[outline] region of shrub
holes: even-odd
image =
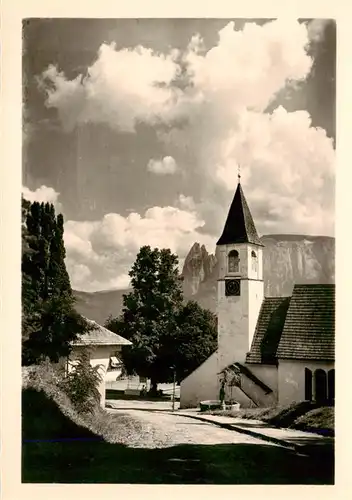
[[[95,366],[93,367],[90,362],[89,350],[86,349],[81,352],[77,364],[69,371],[61,382],[59,382],[59,387],[64,391],[71,401],[78,413],[93,413],[98,405],[100,400],[100,394],[98,388],[98,386],[102,380],[102,377],[99,372],[100,365]]]

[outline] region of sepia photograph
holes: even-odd
[[[21,346],[21,483],[103,484],[268,485],[335,485],[335,258],[336,20],[315,18],[33,18],[22,19],[22,153],[21,224],[22,333]]]

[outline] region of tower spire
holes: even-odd
[[[246,200],[240,182],[240,174],[238,174],[239,178],[239,182],[228,214],[223,232],[217,243],[219,245],[238,243],[249,243],[264,246],[258,236],[253,219]]]

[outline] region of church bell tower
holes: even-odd
[[[239,175],[239,181],[228,215],[223,232],[217,243],[216,253],[219,264],[217,307],[218,321],[218,367],[220,371],[230,364],[237,362],[244,362],[247,353],[250,349],[259,313],[264,297],[263,266],[263,245],[257,233],[256,228],[242,189]]]

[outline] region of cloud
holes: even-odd
[[[197,114],[199,107],[210,101],[226,103],[230,111],[248,106],[263,110],[274,96],[288,81],[304,79],[309,72],[312,62],[305,49],[309,41],[306,26],[295,21],[277,20],[261,26],[248,22],[241,31],[236,31],[234,22],[230,22],[220,31],[218,44],[204,53],[203,41],[199,35],[192,38],[186,52],[182,54],[174,48],[166,55],[141,46],[131,49],[117,50],[115,44],[101,44],[96,61],[83,73],[71,81],[52,64],[38,78],[39,85],[46,94],[46,107],[57,109],[64,126],[68,129],[85,122],[106,123],[120,130],[133,132],[138,121],[149,124],[168,123],[176,119],[189,118],[190,113]]]
[[[151,159],[148,163],[147,168],[147,170],[153,173],[158,175],[162,175],[173,174],[177,172],[178,168],[177,164],[174,158],[170,156],[166,156],[160,160]]]
[[[332,22],[332,20],[330,19],[313,19],[307,23],[308,36],[310,41],[316,43],[321,42],[323,39],[325,35],[325,30],[328,24]]]
[[[191,42],[189,50],[185,56],[194,91],[200,96],[198,109],[190,107],[188,121],[181,127],[158,131],[159,137],[171,153],[182,158],[182,151],[191,151],[195,160],[192,165],[199,178],[198,199],[194,200],[196,208],[206,222],[204,230],[214,235],[220,233],[237,181],[238,168],[241,167],[242,181],[246,195],[260,232],[292,232],[318,234],[332,234],[334,213],[334,185],[335,156],[332,142],[323,129],[312,127],[310,115],[305,111],[288,112],[280,105],[270,113],[266,111],[282,90],[304,80],[309,74],[313,61],[308,52],[310,41],[307,24],[283,20],[259,26],[247,23],[242,31],[234,31],[234,24],[230,23],[220,32],[218,45],[205,52],[201,47],[202,42],[199,37]],[[209,206],[210,200],[213,204],[212,211]]]
[[[235,132],[231,132],[221,145],[221,161],[216,169],[216,175],[227,189],[233,190],[237,182],[236,169],[237,164],[241,165],[244,176],[244,184],[256,222],[263,233],[275,222],[277,232],[287,232],[287,226],[294,232],[322,234],[333,232],[333,185],[335,157],[331,138],[327,138],[324,130],[312,127],[309,114],[305,111],[289,113],[282,107],[278,107],[272,114],[259,114],[248,111],[242,115],[241,121]]]
[[[84,75],[80,75],[71,81],[52,64],[40,76],[38,80],[39,85],[46,93],[46,106],[50,108],[57,108],[62,122],[66,130],[70,130],[76,125],[88,122],[107,123],[114,128],[128,132],[133,132],[137,122],[156,123],[161,115],[172,114],[174,103],[178,93],[177,89],[172,87],[171,83],[177,76],[180,69],[179,65],[175,62],[178,52],[174,50],[167,55],[156,53],[149,49],[139,46],[132,50],[117,50],[113,42],[111,45],[102,44],[99,50],[97,59]]]
[[[77,287],[81,271],[81,283],[91,288],[121,282],[140,245],[168,246],[182,256],[196,240],[212,245],[222,228],[237,180],[238,167],[241,166],[242,184],[259,232],[291,232],[317,234],[332,234],[334,226],[334,170],[335,156],[332,142],[323,129],[313,127],[308,113],[303,110],[289,112],[282,106],[274,105],[280,93],[305,81],[314,63],[308,48],[323,36],[324,19],[302,24],[294,20],[281,19],[260,25],[246,23],[240,31],[232,21],[219,31],[217,44],[207,48],[200,35],[193,36],[185,52],[173,50],[164,55],[143,47],[117,50],[115,45],[102,45],[95,61],[84,74],[71,81],[53,65],[42,74],[39,82],[46,94],[46,105],[57,109],[63,126],[69,130],[86,122],[105,123],[115,130],[135,133],[137,124],[142,123],[155,128],[159,140],[170,156],[159,160],[151,159],[147,168],[158,174],[178,168],[173,159],[186,166],[185,175],[189,186],[197,179],[194,193],[180,195],[175,207],[153,207],[142,215],[135,213],[126,217],[116,214],[108,214],[100,221],[88,223],[69,221],[64,235],[68,248],[68,264]]]
[[[53,203],[56,207],[59,206],[58,201],[59,193],[55,191],[52,187],[48,187],[43,185],[33,191],[23,185],[22,189],[22,193],[24,198],[32,203],[32,202],[47,203],[45,202]]]
[[[141,246],[146,245],[161,248],[169,248],[183,259],[196,239],[212,249],[214,245],[214,239],[205,234],[199,232],[204,223],[195,212],[185,210],[175,207],[161,207],[155,206],[147,210],[143,215],[132,213],[125,217],[115,213],[106,214],[102,220],[89,222],[69,221],[65,224],[64,240],[67,254],[66,263],[71,279],[73,288],[91,291],[110,288],[125,288],[129,282],[128,272]]]

